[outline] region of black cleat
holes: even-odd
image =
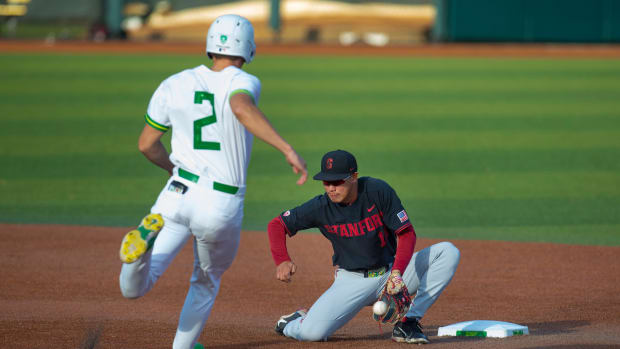
[[[396,342],[401,342],[415,344],[426,344],[430,342],[427,337],[422,331],[422,327],[417,319],[413,318],[412,319],[404,318],[403,321],[398,322],[394,327],[392,336],[392,340]]]
[[[306,311],[305,309],[301,309],[291,314],[281,316],[277,323],[276,322],[275,330],[278,334],[283,335],[284,335],[284,329],[288,323],[300,317],[305,317],[306,315]]]

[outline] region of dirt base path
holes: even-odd
[[[0,241],[3,252],[0,256],[0,348],[170,348],[188,285],[193,257],[191,243],[187,245],[149,294],[138,300],[125,300],[119,292],[118,279],[121,264],[118,258],[118,247],[126,229],[51,225],[0,225]],[[455,240],[463,257],[453,281],[422,321],[434,348],[549,348],[612,348],[620,345],[620,248],[547,244]],[[220,293],[200,340],[209,348],[378,348],[402,348],[407,345],[390,342],[390,328],[380,328],[371,318],[371,307],[365,309],[325,343],[301,343],[276,335],[272,328],[280,315],[311,305],[332,282],[331,248],[326,239],[317,234],[301,234],[289,240],[289,250],[299,267],[293,283],[284,284],[276,280],[266,232],[243,232],[238,258],[224,276]],[[531,335],[504,339],[484,339],[437,337],[437,327],[473,319],[488,319],[512,322],[528,326]],[[420,238],[416,250],[439,241]]]
[[[422,44],[418,45],[375,47],[364,45],[356,45],[347,47],[334,45],[284,45],[258,44],[257,55],[269,54],[337,55],[357,56],[361,55],[370,56],[376,55],[389,56],[428,56],[445,57],[449,56],[472,57],[515,57],[566,58],[605,58],[616,59],[620,58],[620,45],[576,44],[499,44]],[[139,42],[125,41],[111,41],[100,43],[85,41],[57,41],[52,43],[41,41],[22,41],[0,40],[0,52],[37,52],[104,53],[108,54],[129,53],[180,53],[201,55],[204,51],[204,43]]]

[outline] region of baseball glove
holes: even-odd
[[[382,324],[395,324],[403,318],[409,309],[412,302],[407,287],[403,283],[399,291],[395,294],[391,294],[388,291],[388,283],[385,287],[378,300],[385,302],[388,306],[387,311],[384,315],[380,316],[373,313],[373,319]]]

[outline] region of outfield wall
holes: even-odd
[[[448,0],[436,0],[437,14],[434,30],[434,38],[439,41],[484,42],[582,42],[611,43],[620,42],[620,1],[614,0]]]

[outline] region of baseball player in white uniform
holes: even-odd
[[[120,275],[120,289],[125,298],[139,298],[149,291],[187,241],[192,236],[195,259],[188,293],[181,312],[173,348],[190,349],[194,347],[208,318],[218,292],[222,275],[233,262],[240,241],[247,170],[254,135],[276,148],[283,154],[295,173],[299,174],[298,184],[303,184],[307,177],[306,163],[296,152],[275,130],[257,106],[261,88],[259,79],[241,70],[244,63],[251,63],[255,53],[254,31],[250,21],[238,15],[225,15],[217,18],[209,29],[206,41],[206,53],[213,61],[211,68],[202,65],[173,75],[162,82],[153,95],[148,106],[145,126],[139,138],[139,149],[151,162],[164,169],[171,175],[151,210],[137,229],[126,233],[121,245],[120,256],[123,263]],[[161,138],[171,128],[171,155],[161,143]]]

